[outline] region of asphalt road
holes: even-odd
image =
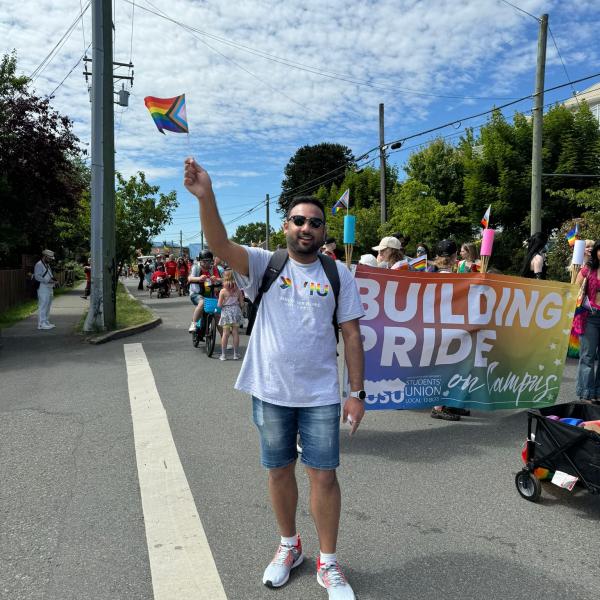
[[[188,298],[145,299],[163,319],[163,325],[149,332],[100,346],[91,346],[72,335],[58,347],[32,328],[30,336],[5,337],[0,362],[0,598],[8,600],[150,600],[154,598],[136,462],[123,344],[141,343],[150,364],[180,458],[228,600],[314,600],[327,598],[315,579],[316,535],[307,508],[307,481],[299,468],[300,493],[299,528],[308,558],[284,588],[274,591],[261,586],[262,573],[279,540],[267,497],[249,399],[232,389],[240,363],[207,358],[202,350],[193,348],[187,329],[192,308]],[[524,411],[481,412],[456,424],[437,421],[418,411],[382,411],[369,413],[355,438],[343,431],[339,475],[344,500],[338,555],[360,599],[588,600],[598,595],[600,499],[579,488],[570,493],[545,482],[541,503],[533,504],[519,498],[513,476],[520,467],[520,448],[527,432]],[[567,363],[560,400],[572,400],[576,365]],[[302,334],[290,326],[290,334],[302,342]]]

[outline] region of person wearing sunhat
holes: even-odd
[[[56,283],[51,267],[51,262],[54,261],[55,256],[53,251],[46,249],[42,252],[41,260],[36,263],[34,270],[34,279],[39,284],[37,289],[38,301],[38,330],[45,330],[53,329],[56,326],[48,321],[49,314],[53,298],[53,289]]]
[[[401,242],[396,238],[392,236],[387,236],[382,238],[379,244],[371,249],[378,251],[377,260],[378,266],[381,268],[397,268],[396,264],[404,259],[404,254]]]

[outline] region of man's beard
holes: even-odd
[[[289,249],[298,254],[307,255],[316,255],[321,247],[322,245],[322,239],[318,239],[313,235],[312,242],[306,245],[301,245],[299,241],[299,235],[291,235],[287,234],[286,238],[288,249]]]

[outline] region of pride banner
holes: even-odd
[[[364,343],[366,405],[367,409],[415,409],[443,405],[488,410],[550,406],[555,403],[559,390],[578,288],[570,284],[489,274],[448,274],[385,270],[358,264],[355,274],[365,313],[360,325]]]

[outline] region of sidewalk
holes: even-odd
[[[1,331],[1,338],[0,347],[4,353],[14,353],[25,352],[31,353],[57,351],[65,345],[81,344],[85,342],[84,337],[77,334],[75,330],[81,318],[88,306],[89,301],[80,298],[85,287],[85,281],[59,296],[55,296],[50,311],[50,322],[56,325],[55,329],[47,330],[37,330],[37,311],[25,319]],[[28,361],[32,360],[28,355]]]

